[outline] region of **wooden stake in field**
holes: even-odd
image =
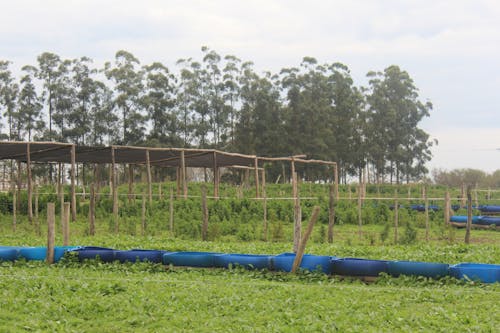
[[[146,200],[144,194],[142,197],[142,206],[141,223],[141,233],[143,237],[145,235],[146,225]]]
[[[360,183],[358,186],[358,234],[360,240],[362,237],[362,186]]]
[[[41,236],[40,222],[39,219],[39,198],[38,189],[35,185],[35,203],[34,212],[35,230],[37,235],[40,236]]]
[[[306,231],[302,237],[294,260],[291,272],[295,273],[300,266],[305,250],[306,245],[309,238],[313,230],[313,228],[317,220],[319,215],[320,207],[316,205],[313,209],[312,215],[308,225]]]
[[[445,198],[444,205],[443,210],[444,208],[444,221],[445,225],[450,225],[450,195],[449,191],[446,191],[445,194]]]
[[[208,237],[208,223],[209,215],[208,217],[207,197],[207,190],[205,184],[203,184],[201,188],[202,200],[202,215],[203,219],[202,224],[202,241],[206,241]]]
[[[425,238],[428,243],[429,241],[429,204],[428,202],[427,189],[425,185],[422,190],[423,190],[423,194],[425,214],[425,227],[426,225]]]
[[[76,221],[77,208],[76,205],[76,190],[75,186],[76,168],[76,147],[74,143],[71,147],[71,219],[73,222]]]
[[[219,198],[219,187],[220,177],[219,168],[217,162],[217,154],[215,151],[213,154],[213,172],[214,192],[214,196],[216,200]]]
[[[263,167],[262,172],[262,188],[263,208],[263,240],[267,242],[268,240],[268,231],[267,210],[267,204],[266,183],[265,170]]]
[[[255,184],[256,194],[256,198],[258,198],[260,197],[259,182],[259,175],[258,162],[258,158],[255,158],[254,161],[254,172]]]
[[[173,188],[170,188],[170,196],[169,207],[170,219],[169,224],[171,233],[173,234],[174,230],[174,199]]]
[[[131,164],[129,164],[129,168],[128,183],[128,201],[130,205],[132,203],[134,186],[134,178],[133,165]]]
[[[17,224],[17,191],[15,187],[14,186],[13,195],[13,207],[12,205],[13,211],[13,222],[12,226],[13,228],[13,232],[16,232]]]
[[[33,223],[33,218],[32,197],[33,196],[32,189],[32,182],[31,161],[30,144],[28,141],[26,150],[27,150],[26,154],[27,162],[27,181],[28,201],[28,218],[30,223]]]
[[[89,213],[89,234],[92,236],[96,235],[95,234],[95,206],[96,200],[95,191],[95,187],[94,183],[90,183],[90,192]]]
[[[302,220],[299,194],[297,180],[297,174],[295,171],[295,164],[293,158],[291,163],[292,179],[292,187],[294,202],[294,244],[293,248],[294,252],[297,252],[299,245],[301,237],[301,226]]]
[[[335,219],[335,208],[336,202],[335,187],[334,185],[330,185],[329,190],[329,213],[328,234],[328,243],[333,243],[333,240],[334,236],[333,231]]]
[[[183,195],[184,199],[187,199],[188,194],[187,181],[186,171],[185,158],[185,153],[183,149],[181,152],[181,177],[183,188]]]
[[[472,202],[471,187],[469,184],[467,187],[467,221],[465,239],[465,243],[468,244],[470,243],[470,233],[472,222]]]
[[[398,232],[399,218],[398,213],[399,215],[399,208],[398,193],[398,189],[396,188],[394,192],[395,199],[394,210],[394,241],[396,245],[398,242]]]
[[[68,203],[70,202],[64,203],[64,220],[62,228],[63,238],[63,244],[64,246],[68,246],[70,241],[70,226],[69,222],[70,218],[70,203]]]
[[[151,171],[150,158],[150,154],[149,150],[146,149],[146,164],[147,174],[148,194],[148,200],[150,207],[152,204],[152,180]]]
[[[55,207],[54,203],[48,203],[47,206],[47,223],[48,227],[47,238],[47,251],[46,260],[48,264],[53,264],[54,262],[54,256],[55,234]]]
[[[115,232],[118,233],[119,231],[118,209],[118,203],[117,182],[116,172],[115,157],[115,149],[113,146],[111,149],[111,158],[112,162],[111,167],[111,182],[112,180],[111,188],[113,200],[113,216]]]

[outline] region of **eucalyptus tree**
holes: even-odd
[[[114,104],[121,114],[121,127],[122,135],[120,143],[125,144],[138,144],[144,140],[144,134],[146,130],[146,117],[142,111],[141,96],[144,87],[142,81],[143,73],[138,67],[140,64],[139,60],[132,54],[123,50],[116,52],[114,66],[110,62],[106,62],[104,72],[107,78],[114,83],[114,87],[115,97]]]
[[[76,126],[73,126],[72,121],[73,121],[72,117],[76,112],[74,110],[76,103],[76,91],[73,85],[73,81],[71,75],[71,69],[72,61],[67,59],[60,61],[57,71],[57,77],[53,85],[54,89],[53,93],[54,99],[54,109],[52,117],[53,124],[60,130],[56,137],[61,141],[66,142],[70,141],[73,136],[72,129]]]
[[[69,134],[68,135],[73,142],[80,144],[86,144],[90,131],[90,112],[91,102],[90,100],[95,89],[95,84],[94,77],[98,70],[90,67],[92,60],[87,57],[79,57],[81,58],[72,60],[71,75],[71,84],[74,91],[74,103],[73,107],[68,115],[68,120],[70,125]]]
[[[22,138],[21,131],[24,131],[27,135],[27,140],[32,141],[34,134],[43,132],[45,124],[42,118],[42,113],[43,105],[40,97],[38,96],[34,82],[37,70],[34,66],[24,66],[21,70],[25,73],[21,79],[21,85],[18,102],[18,117],[19,123],[18,136]]]
[[[225,113],[228,114],[229,130],[229,139],[230,149],[234,148],[235,140],[235,125],[238,120],[238,110],[237,106],[240,94],[240,88],[238,83],[241,72],[240,67],[241,59],[231,55],[227,55],[223,58],[226,62],[223,71],[223,88],[224,86],[223,96]]]
[[[179,59],[176,64],[182,67],[179,74],[176,89],[176,104],[180,118],[183,144],[185,148],[191,143],[193,126],[194,112],[194,107],[195,95],[197,83],[194,79],[194,74],[191,67],[192,59],[188,58],[189,59]]]
[[[16,109],[17,98],[19,90],[19,86],[15,81],[9,68],[11,62],[7,61],[0,61],[0,116],[2,115],[7,119],[8,132],[6,135],[2,135],[0,131],[0,136],[3,136],[10,140],[15,139],[15,132],[17,112]],[[1,130],[3,123],[4,122],[0,121],[0,130]]]
[[[389,171],[391,183],[394,179],[399,182],[402,171],[408,182],[411,176],[415,177],[427,173],[424,164],[431,156],[430,148],[433,143],[422,129],[418,128],[419,122],[429,115],[433,105],[429,102],[424,103],[419,100],[418,90],[408,73],[393,65],[388,67],[382,72],[371,72],[367,74],[369,78],[369,92],[367,96],[370,129],[369,136],[371,140],[370,155],[379,175],[384,175],[385,171]]]
[[[201,77],[202,90],[205,92],[208,104],[208,117],[213,139],[213,145],[217,148],[224,144],[227,139],[226,128],[228,115],[224,106],[223,92],[224,88],[223,73],[220,67],[222,58],[218,53],[204,46],[201,51],[204,53],[203,61],[204,67],[202,71],[200,71]]]
[[[118,118],[113,111],[114,107],[113,92],[102,82],[94,79],[91,83],[89,98],[88,113],[89,131],[86,143],[93,145],[103,145],[107,143],[112,143],[117,142],[121,139],[118,136]]]
[[[161,144],[167,144],[173,146],[177,146],[180,142],[180,132],[182,128],[178,114],[178,109],[175,108],[175,76],[169,72],[168,68],[158,62],[156,62],[144,67],[145,73],[145,93],[142,99],[142,103],[147,111],[149,119],[151,120],[152,126],[148,139],[157,141]]]
[[[61,60],[59,56],[53,53],[48,52],[44,52],[37,57],[38,67],[37,78],[43,81],[43,97],[47,104],[49,121],[48,122],[48,134],[47,136],[49,140],[53,140],[55,136],[54,136],[52,128],[53,120],[53,115],[55,108],[55,99],[57,96],[57,84],[60,74],[59,70]]]

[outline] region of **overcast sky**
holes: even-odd
[[[240,1],[236,0],[216,1],[167,0],[159,1],[53,0],[35,1],[16,0],[3,2],[0,12],[0,59],[13,61],[15,67],[35,63],[37,55],[45,51],[54,52],[64,58],[90,56],[99,65],[113,59],[116,50],[124,49],[132,53],[144,63],[159,61],[174,69],[176,59],[190,57],[199,58],[201,45],[207,45],[221,54],[233,54],[244,60],[254,61],[256,70],[277,71],[281,68],[298,65],[304,56],[313,56],[321,63],[341,62],[348,65],[357,85],[365,85],[365,74],[371,70],[381,70],[394,63],[409,72],[419,90],[422,101],[430,100],[434,106],[431,116],[421,124],[440,144],[433,150],[434,158],[429,168],[476,168],[491,172],[500,168],[500,55],[500,1],[383,0],[347,1],[277,1],[269,0]]]

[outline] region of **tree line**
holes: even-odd
[[[434,143],[425,131],[418,127],[421,120],[430,115],[432,103],[420,101],[417,87],[408,73],[393,64],[382,71],[368,72],[368,86],[356,86],[347,66],[339,62],[321,64],[314,58],[305,56],[299,66],[283,68],[278,72],[256,72],[251,61],[243,61],[232,55],[222,55],[207,47],[202,47],[200,59],[187,58],[178,60],[173,71],[159,61],[143,65],[132,53],[122,50],[117,52],[113,61],[106,62],[102,68],[96,68],[91,58],[65,59],[54,53],[44,52],[37,57],[36,64],[23,66],[19,79],[12,74],[10,61],[0,61],[0,109],[2,118],[0,133],[3,140],[36,140],[70,142],[83,145],[103,145],[108,144],[210,148],[264,156],[285,156],[305,154],[309,158],[337,161],[340,166],[340,177],[344,182],[350,177],[360,177],[365,169],[378,181],[407,182],[419,179],[429,172],[424,164],[432,158],[430,149]],[[298,171],[310,179],[320,179],[323,171],[319,168],[307,167]]]

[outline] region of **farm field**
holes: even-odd
[[[372,283],[304,272],[296,275],[264,271],[247,271],[240,269],[182,269],[149,264],[107,264],[95,262],[80,263],[70,258],[51,266],[41,262],[0,262],[0,332],[38,331],[43,332],[212,332],[216,331],[261,332],[356,332],[433,331],[495,332],[500,325],[499,305],[500,285],[457,280],[450,278],[435,280],[420,278],[382,276]],[[77,220],[71,223],[71,245],[103,246],[119,249],[141,248],[174,251],[208,251],[229,253],[277,254],[292,251],[292,227],[289,202],[277,201],[269,205],[269,240],[262,241],[261,204],[244,198],[209,203],[210,220],[208,241],[201,241],[199,233],[200,223],[199,198],[175,201],[176,215],[174,232],[168,228],[168,204],[156,200],[148,209],[146,230],[141,229],[140,202],[129,206],[123,200],[120,212],[120,232],[115,232],[109,213],[108,198],[103,198],[96,214],[96,236],[89,236],[85,202],[81,200]],[[311,254],[376,259],[439,262],[454,264],[462,262],[500,263],[500,232],[493,230],[471,230],[471,245],[464,244],[465,229],[450,229],[443,224],[442,212],[430,213],[430,238],[426,242],[423,213],[400,209],[399,242],[394,241],[393,212],[388,209],[390,202],[376,205],[367,201],[363,208],[363,224],[359,235],[355,205],[343,202],[339,203],[333,243],[326,243],[326,214],[320,217],[305,251]],[[46,231],[43,203],[40,212],[40,235],[22,212],[17,218],[16,232],[12,231],[12,214],[0,213],[0,245],[27,246],[46,246]],[[57,221],[56,245],[62,245],[59,215]],[[312,205],[304,200],[303,208],[305,224]],[[328,202],[321,197],[317,201],[323,208]],[[41,201],[56,201],[49,197],[41,197]],[[443,195],[436,189],[435,197]]]

